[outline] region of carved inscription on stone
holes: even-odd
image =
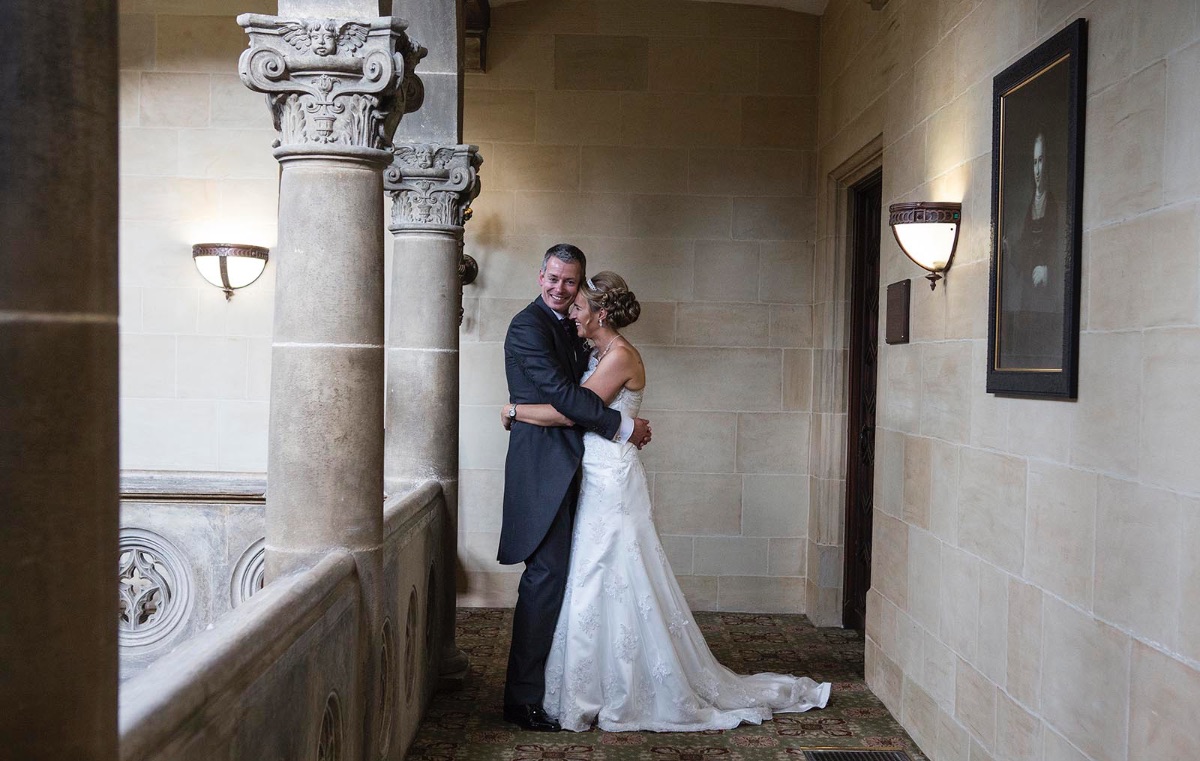
[[[266,94],[279,136],[276,146],[342,146],[386,150],[401,116],[420,107],[424,90],[413,69],[427,51],[406,36],[404,21],[390,17],[353,21],[334,19],[288,19],[245,13],[237,19],[250,36],[250,46],[239,59],[239,75],[249,89]]]

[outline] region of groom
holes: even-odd
[[[563,597],[569,565],[573,519],[579,488],[584,429],[611,439],[632,442],[640,448],[651,439],[648,420],[631,419],[608,407],[599,396],[577,384],[588,363],[586,352],[568,312],[585,277],[586,260],[582,251],[570,244],[556,244],[545,253],[538,280],[542,294],[513,318],[505,340],[505,364],[510,400],[507,412],[512,419],[519,404],[547,403],[578,424],[574,427],[541,427],[513,422],[505,467],[502,528],[498,556],[500,564],[526,563],[518,588],[504,697],[504,719],[530,730],[557,731],[561,727],[543,711],[544,671]]]

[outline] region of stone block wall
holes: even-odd
[[[460,556],[467,570],[466,604],[512,604],[520,568],[496,565],[506,438],[496,416],[507,399],[501,346],[511,317],[538,294],[536,278],[543,252],[555,242],[574,242],[588,254],[590,272],[612,269],[625,277],[643,305],[642,318],[625,332],[641,350],[649,371],[644,413],[654,424],[655,440],[642,454],[652,485],[656,519],[670,561],[694,607],[706,609],[802,612],[805,608],[813,342],[812,271],[815,210],[817,17],[773,9],[694,2],[617,0],[532,0],[493,8],[487,72],[466,77],[464,140],[481,146],[483,190],[467,228],[466,250],[481,264],[479,280],[467,289],[463,328]]]
[[[1195,613],[1200,584],[1195,548],[1200,540],[1200,407],[1200,288],[1200,142],[1194,120],[1200,109],[1200,10],[1194,2],[1094,0],[891,1],[881,13],[856,0],[833,0],[821,22],[820,181],[874,137],[882,134],[884,203],[906,200],[962,200],[963,228],[954,265],[936,291],[913,288],[911,345],[880,346],[873,587],[868,602],[867,680],[934,761],[963,759],[1109,761],[1198,757],[1200,744],[1194,718],[1200,702],[1200,624]],[[992,76],[1080,15],[1090,23],[1084,196],[1083,299],[1078,402],[999,398],[985,393],[990,206]],[[923,274],[903,256],[885,228],[882,284]],[[818,266],[835,252],[831,208],[818,224],[829,234],[818,248]]]
[[[467,291],[462,363],[462,561],[468,570],[468,604],[510,604],[517,576],[495,564],[505,439],[494,414],[505,398],[501,345],[510,316],[536,295],[539,254],[560,239],[576,242],[591,256],[592,270],[614,269],[628,278],[645,309],[628,334],[643,350],[651,371],[646,413],[655,422],[655,444],[644,453],[668,555],[697,608],[804,611],[813,333],[812,296],[817,60],[817,18],[779,10],[689,2],[645,4],[623,0],[557,3],[535,0],[495,9],[487,73],[467,77],[465,139],[481,146],[483,191],[468,229],[467,251],[480,260],[482,275]],[[264,472],[275,266],[228,302],[194,270],[190,244],[213,240],[273,244],[279,169],[269,150],[274,135],[264,100],[241,85],[235,69],[246,38],[233,19],[238,12],[273,12],[273,5],[214,0],[188,9],[167,0],[132,0],[121,7],[121,456],[124,469]]]
[[[271,245],[275,242],[278,166],[269,149],[275,136],[264,99],[241,85],[236,66],[247,39],[234,19],[239,12],[274,13],[274,2],[217,0],[191,5],[159,0],[134,0],[120,3],[120,232],[121,463],[124,469],[265,471],[274,267],[270,263],[260,280],[227,302],[220,290],[203,281],[190,259],[193,242],[229,242]]]

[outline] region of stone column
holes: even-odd
[[[251,39],[238,64],[242,82],[251,89],[266,94],[279,136],[274,154],[281,164],[277,285],[274,322],[266,511],[266,579],[313,565],[332,548],[346,548],[356,557],[363,594],[363,687],[377,683],[381,620],[383,513],[384,300],[382,171],[391,161],[390,140],[401,115],[420,106],[421,88],[412,70],[425,52],[406,37],[406,23],[394,17],[291,18],[246,14],[237,18]],[[360,697],[367,701],[362,758],[376,758],[375,690],[366,687]],[[295,4],[307,14],[321,14],[323,4],[312,0]],[[323,5],[331,14],[354,4],[341,0]]]
[[[457,544],[458,321],[461,310],[461,281],[457,273],[461,259],[463,211],[478,192],[474,174],[480,163],[475,148],[462,145],[463,69],[462,65],[463,11],[461,0],[392,0],[393,13],[406,17],[431,50],[422,66],[425,106],[396,133],[396,159],[384,181],[393,198],[394,251],[392,303],[389,326],[388,442],[385,469],[389,492],[433,478],[441,482],[447,506],[446,532],[442,543],[445,562],[441,579],[443,648],[440,661],[443,688],[455,688],[467,669],[466,659],[454,642]],[[420,366],[407,367],[410,358]]]
[[[432,478],[441,484],[447,508],[446,530],[443,537],[442,610],[442,649],[439,667],[444,686],[451,687],[466,674],[467,659],[455,644],[456,571],[458,519],[459,333],[462,299],[463,229],[465,210],[480,190],[476,171],[482,162],[474,145],[398,144],[394,149],[395,159],[385,176],[385,186],[393,200],[390,230],[395,237],[388,346],[388,390],[386,420],[386,485],[388,492],[404,491]]]
[[[0,94],[0,232],[0,504],[5,525],[0,532],[0,638],[0,744],[7,759],[106,761],[117,758],[117,688],[118,680],[116,567],[118,539],[117,136],[117,12],[115,0],[78,0],[49,4],[36,0],[6,0],[0,6],[0,23],[10,38],[0,54],[5,83]]]

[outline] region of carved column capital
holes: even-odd
[[[413,69],[427,51],[406,35],[407,22],[394,16],[365,19],[293,19],[246,13],[237,18],[251,40],[239,60],[239,76],[249,89],[266,94],[278,134],[276,157],[307,154],[353,156],[378,160],[387,158],[376,153],[387,149],[402,115],[420,108],[424,90]]]
[[[384,187],[393,199],[391,231],[395,233],[407,230],[453,229],[462,227],[469,215],[469,203],[478,196],[480,189],[478,173],[482,160],[475,145],[444,145],[421,143],[403,143],[392,147],[393,161],[384,174]]]

